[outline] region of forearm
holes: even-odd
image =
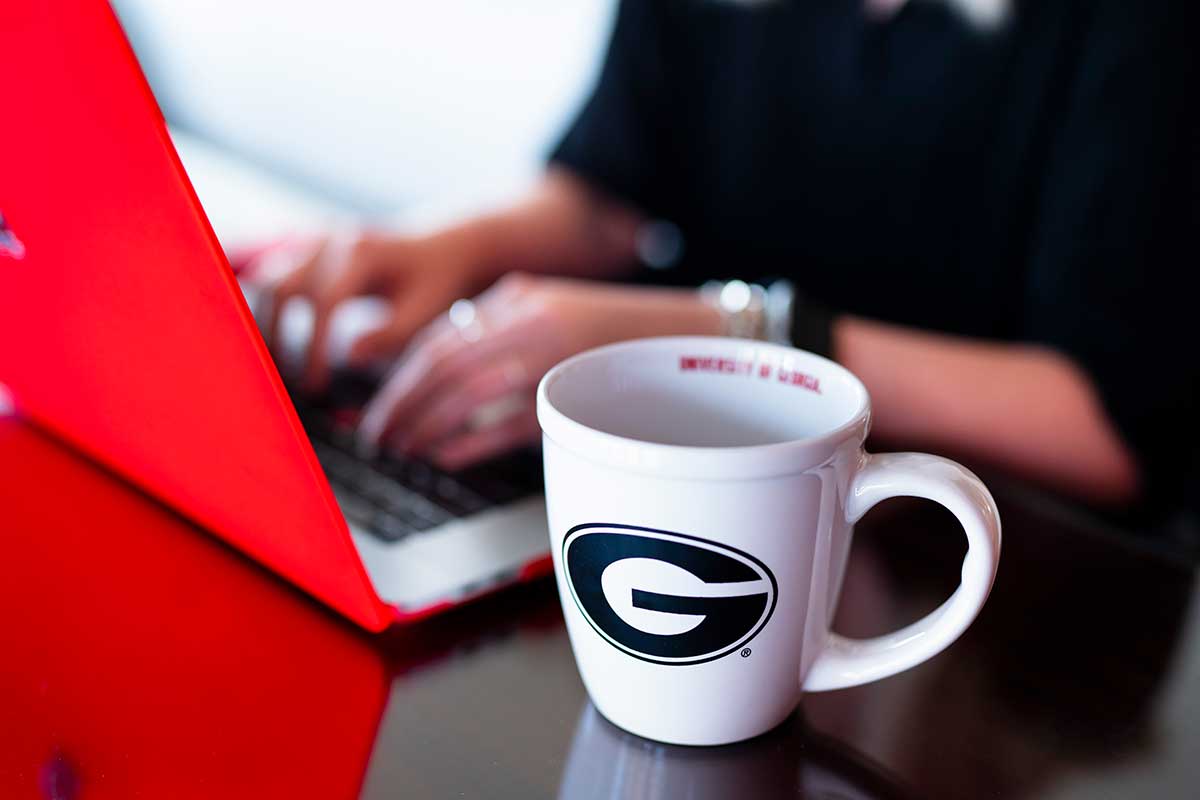
[[[597,193],[581,179],[563,170],[550,168],[526,197],[509,207],[462,222],[433,235],[455,242],[475,266],[484,282],[489,283],[509,271],[589,278],[615,277],[627,273],[635,262],[636,238],[641,219],[636,213]]]
[[[1029,346],[985,343],[844,316],[836,319],[833,331],[834,357],[864,381],[874,402],[873,433],[887,443],[927,448],[993,464],[1102,504],[1122,504],[1135,498],[1140,478],[1135,460],[1107,416],[1090,380],[1071,360],[1051,350]]]

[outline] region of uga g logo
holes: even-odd
[[[633,526],[595,523],[573,527],[564,538],[561,561],[575,602],[591,626],[613,646],[637,658],[663,665],[691,665],[714,660],[740,649],[763,629],[777,603],[777,582],[768,568],[760,560],[733,548],[693,536]]]

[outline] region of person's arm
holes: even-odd
[[[1005,469],[1100,504],[1121,505],[1137,497],[1140,477],[1135,460],[1108,418],[1088,377],[1070,359],[1049,349],[1027,345],[991,343],[906,328],[843,315],[832,322],[832,355],[864,381],[874,401],[873,433],[882,447],[930,450]],[[365,444],[377,447],[389,443],[411,454],[432,458],[451,470],[537,438],[532,397],[538,378],[557,362],[584,349],[640,336],[721,333],[720,315],[693,290],[604,285],[534,276],[510,275],[475,301],[484,337],[470,342],[443,316],[415,339],[418,346],[368,407],[359,433]],[[530,400],[519,413],[494,426],[477,431],[470,422],[480,407],[514,393]]]
[[[616,276],[634,266],[639,215],[597,191],[565,169],[551,167],[526,196],[507,207],[419,237],[364,231],[265,250],[258,257],[261,278],[273,301],[265,325],[268,345],[277,346],[283,307],[294,297],[306,297],[314,310],[313,331],[307,353],[304,382],[313,391],[321,389],[328,377],[326,338],[333,313],[341,302],[358,295],[373,294],[390,300],[390,314],[385,325],[358,338],[349,355],[354,363],[363,364],[397,355],[414,333],[457,299],[477,294],[507,271],[595,278]]]
[[[1194,144],[1195,129],[1187,120],[1189,75],[1194,59],[1182,38],[1192,28],[1182,16],[1191,4],[1138,4],[1107,0],[1082,6],[1077,18],[1079,50],[1056,108],[1045,164],[1038,183],[1028,263],[1012,265],[1027,276],[1022,306],[1014,317],[1014,335],[1028,344],[983,343],[843,316],[832,328],[833,355],[864,380],[876,402],[875,433],[890,445],[913,445],[997,465],[1101,504],[1120,505],[1171,491],[1179,451],[1192,445],[1177,422],[1191,416],[1197,397],[1194,357],[1179,355],[1179,343],[1194,339],[1187,263],[1195,254],[1180,187],[1184,156]]]
[[[837,317],[832,327],[833,356],[863,380],[874,401],[873,435],[888,446],[918,447],[994,465],[1103,505],[1123,505],[1138,497],[1140,478],[1137,462],[1105,412],[1093,383],[1070,359],[1048,348],[978,341],[901,327],[850,316]]]
[[[526,197],[509,207],[464,222],[446,229],[437,236],[463,249],[464,259],[474,264],[479,279],[487,285],[508,271],[587,278],[615,277],[630,270],[635,263],[636,237],[642,220],[635,211],[593,189],[582,179],[563,168],[551,166],[537,185]]]

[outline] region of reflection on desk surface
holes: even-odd
[[[33,430],[11,420],[0,420],[0,492],[5,548],[0,575],[0,607],[4,614],[4,656],[0,664],[0,797],[86,798],[355,797],[388,691],[387,666],[367,640],[281,582],[158,504]]]
[[[835,743],[807,729],[797,714],[771,732],[748,741],[721,747],[693,747],[659,744],[626,732],[604,719],[589,702],[581,710],[559,791],[558,800],[676,800],[726,800],[739,797],[771,800],[789,798],[836,798],[840,800],[881,800],[912,796],[879,766],[871,763]]]
[[[1121,542],[1020,492],[997,492],[1005,524],[1005,550],[995,591],[977,623],[948,651],[920,667],[876,684],[806,697],[801,712],[765,737],[729,748],[678,748],[646,742],[616,729],[591,709],[575,670],[552,582],[529,585],[422,625],[372,638],[357,632],[276,578],[27,424],[0,419],[0,507],[3,511],[0,605],[5,620],[0,668],[0,796],[20,798],[238,797],[433,798],[705,797],[718,788],[749,797],[1112,798],[1192,797],[1200,772],[1200,606],[1193,592],[1195,567]],[[962,539],[949,515],[932,505],[899,501],[875,511],[861,524],[836,625],[844,633],[861,637],[891,630],[926,613],[956,584]]]

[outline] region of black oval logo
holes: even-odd
[[[574,600],[591,626],[614,647],[642,660],[665,665],[697,664],[717,659],[741,649],[762,630],[774,610],[777,598],[777,581],[764,563],[743,551],[694,536],[628,525],[589,523],[573,527],[563,539],[562,562]]]

